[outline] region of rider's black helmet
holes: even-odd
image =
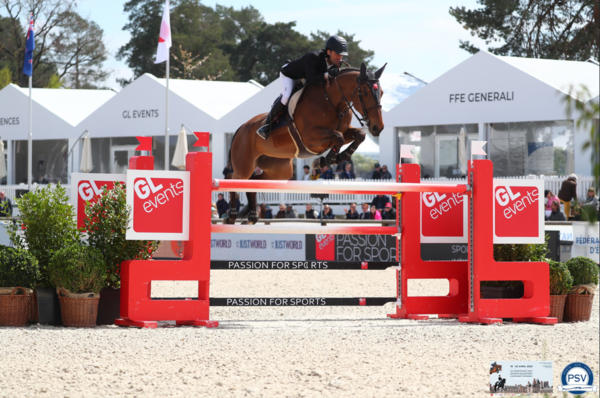
[[[335,35],[329,38],[326,43],[325,48],[326,50],[329,49],[334,51],[339,54],[344,56],[348,56],[348,49],[346,40],[343,37]]]

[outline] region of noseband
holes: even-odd
[[[333,79],[342,97],[346,104],[342,112],[338,112],[336,107],[333,104],[329,98],[324,84],[323,87],[325,97],[338,115],[339,122],[338,123],[338,130],[342,120],[350,109],[361,125],[361,128],[365,126],[370,127],[370,120],[367,113],[374,109],[380,109],[383,107],[380,103],[380,97],[376,95],[373,86],[375,84],[379,84],[379,80],[370,78],[361,81],[360,74],[357,78],[357,86],[353,91],[350,97],[353,98],[355,93],[358,91],[359,100],[363,111],[363,115],[362,118],[355,109],[354,104],[346,98],[337,81],[337,77]],[[363,98],[363,92],[361,86],[364,84],[368,84],[373,96],[376,100],[376,105],[369,108],[365,106]]]

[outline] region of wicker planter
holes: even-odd
[[[0,326],[27,326],[28,322],[30,294],[29,296],[23,287],[15,287],[12,291],[10,295],[0,295]],[[25,293],[22,295],[16,295],[17,291],[21,289]]]
[[[594,295],[586,294],[569,294],[567,296],[564,313],[564,322],[572,322],[589,321],[591,314],[593,303]]]
[[[563,318],[565,306],[565,301],[568,295],[550,295],[550,314],[547,316],[557,318],[558,323],[563,323]]]
[[[93,328],[96,326],[96,322],[98,311],[99,298],[73,298],[63,295],[64,289],[59,296],[62,318],[63,325],[67,327],[74,327]]]

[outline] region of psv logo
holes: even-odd
[[[537,237],[539,234],[538,226],[540,218],[540,192],[538,187],[532,186],[497,186],[494,190],[495,212],[494,210],[495,222],[495,235],[499,237],[512,237],[516,236],[525,237]]]
[[[422,235],[425,237],[462,237],[464,233],[464,202],[463,195],[456,193],[430,193],[422,193],[422,202],[421,206],[422,212]]]
[[[157,227],[156,223],[159,223],[161,232],[168,233],[183,233],[183,210],[184,202],[183,198],[184,186],[184,180],[176,178],[161,178],[141,177],[135,179],[133,184],[134,190],[134,205],[135,211],[133,219],[133,227],[136,232],[154,232]]]

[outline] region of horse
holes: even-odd
[[[360,69],[350,68],[341,69],[339,75],[322,84],[305,88],[293,114],[288,117],[287,125],[279,126],[277,121],[268,139],[264,140],[256,134],[256,130],[264,124],[267,113],[257,115],[238,128],[232,140],[229,155],[233,171],[227,178],[240,179],[291,180],[293,173],[293,159],[297,157],[304,158],[317,155],[314,166],[318,167],[329,166],[350,160],[353,153],[366,138],[364,130],[350,126],[353,112],[362,124],[366,124],[371,134],[376,137],[380,135],[384,128],[381,101],[383,93],[379,80],[387,64],[375,72],[368,71],[363,61]],[[248,206],[239,213],[248,213],[247,224],[255,224],[258,220],[257,212],[256,193],[247,192]],[[233,224],[238,216],[234,206],[230,206],[230,211],[224,220],[224,224]],[[340,149],[346,144],[350,144],[341,154]],[[233,202],[234,193],[230,193],[230,203]],[[286,116],[287,108],[279,119]],[[328,150],[327,156],[320,156]],[[360,109],[354,104],[361,104]]]
[[[499,372],[502,370],[502,366],[497,364],[493,366],[490,370],[490,375],[494,373]]]

